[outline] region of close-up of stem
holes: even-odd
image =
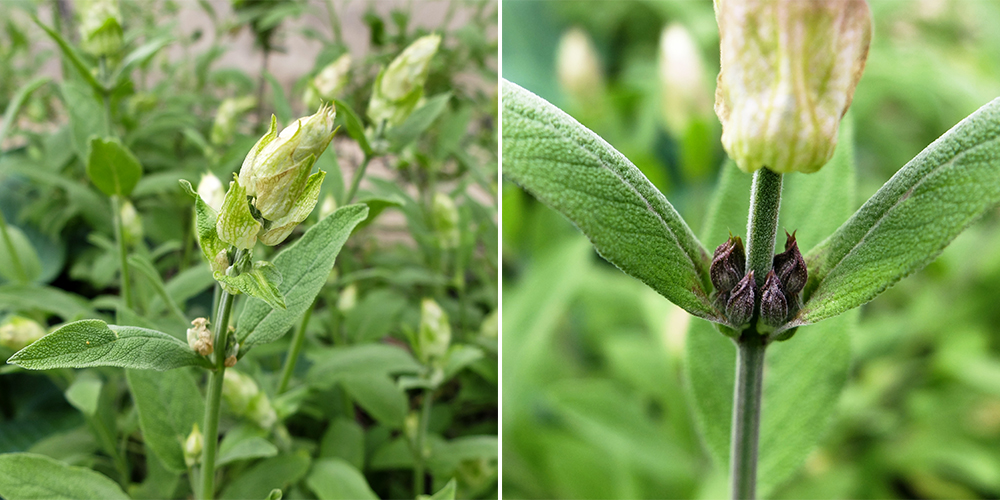
[[[225,371],[226,345],[229,336],[228,325],[235,297],[227,291],[223,290],[220,297],[219,310],[215,317],[214,348],[214,353],[212,357],[214,369],[208,372],[208,376],[204,423],[204,445],[201,466],[202,473],[201,477],[200,500],[211,500],[214,496],[215,466],[218,443],[218,426],[221,407],[222,391]]]
[[[112,195],[111,198],[113,222],[119,258],[121,283],[120,297],[125,308],[132,309],[132,300],[130,274],[129,272],[127,242],[121,213],[122,205],[122,201],[118,195]]]

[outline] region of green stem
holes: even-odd
[[[287,388],[293,373],[298,358],[304,343],[306,329],[316,304],[316,300],[307,310],[298,329],[296,330],[292,339],[290,348],[286,356],[279,385],[277,390],[277,394],[282,394]]]
[[[115,236],[118,244],[121,270],[121,297],[124,303],[125,308],[132,309],[132,301],[129,274],[129,269],[127,261],[127,249],[123,225],[121,218],[121,201],[118,195],[111,195]]]
[[[425,460],[424,450],[433,396],[433,390],[425,389],[424,395],[419,423],[417,433],[415,440],[415,461],[414,472],[415,496],[426,494],[425,489],[425,474],[424,470]]]
[[[204,442],[201,477],[201,494],[199,498],[203,500],[210,500],[214,495],[215,462],[218,443],[218,429],[222,391],[225,370],[226,346],[228,338],[228,325],[235,296],[223,289],[220,299],[219,310],[216,316],[214,340],[214,358],[215,370],[209,372],[207,400],[204,424]]]
[[[752,327],[743,331],[736,342],[738,349],[731,435],[730,468],[732,493],[732,499],[754,499],[756,494],[756,477],[764,360],[767,343],[765,338]],[[762,286],[768,272],[772,267],[773,254],[779,215],[782,176],[764,168],[754,174],[750,200],[750,209],[747,233],[747,272],[753,272],[757,285]]]
[[[2,213],[0,213],[0,233],[1,233],[7,250],[20,282],[25,284],[29,282],[29,278],[21,260],[15,248],[12,240],[9,234],[8,226]]]
[[[344,202],[340,205],[347,205],[351,203],[358,189],[361,180],[364,175],[369,164],[372,158],[371,156],[366,155],[362,163],[354,174],[350,187],[344,198]]]

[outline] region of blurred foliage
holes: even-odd
[[[573,225],[507,181],[503,186],[504,386],[503,457],[506,498],[716,498],[728,495],[725,471],[716,470],[695,431],[682,373],[687,314],[598,257]],[[996,498],[1000,493],[1000,332],[995,304],[1000,294],[1000,260],[994,250],[1000,242],[1000,213],[992,212],[957,238],[933,264],[898,284],[861,310],[859,326],[851,331],[852,367],[832,424],[803,467],[772,494],[779,498]],[[657,64],[660,33],[671,22],[685,26],[696,43],[707,75],[704,92],[712,94],[718,67],[718,35],[711,2],[503,2],[503,76],[559,106],[629,157],[656,184],[699,234],[709,197],[724,158],[714,114],[699,141],[667,126]],[[911,157],[971,112],[1000,94],[1000,32],[992,28],[1000,21],[1000,5],[987,2],[929,0],[872,2],[875,27],[869,59],[852,105],[858,178],[858,206]],[[561,36],[576,26],[588,34],[602,73],[588,96],[559,82],[557,58]]]
[[[434,399],[428,426],[428,494],[440,490],[454,477],[459,498],[488,498],[497,496],[498,369],[497,106],[497,3],[488,1],[439,3],[441,15],[420,15],[418,5],[366,3],[363,17],[342,18],[344,3],[330,1],[120,2],[124,45],[118,55],[99,60],[79,51],[73,1],[12,0],[0,2],[0,108],[14,110],[14,95],[42,72],[53,77],[31,93],[0,143],[0,211],[29,277],[16,276],[7,244],[0,248],[0,323],[17,314],[50,329],[81,318],[112,319],[121,302],[121,282],[109,201],[86,175],[89,136],[116,136],[142,165],[142,176],[129,198],[135,209],[130,235],[131,273],[135,306],[120,323],[159,329],[183,339],[190,319],[211,315],[214,281],[193,237],[192,201],[177,180],[197,182],[208,172],[227,183],[275,113],[281,126],[312,111],[302,103],[308,80],[348,49],[342,24],[357,23],[370,39],[365,54],[356,54],[337,114],[341,132],[315,166],[328,172],[317,209],[288,239],[289,244],[336,206],[347,204],[346,189],[364,154],[342,124],[352,108],[372,140],[384,141],[355,199],[370,205],[370,219],[351,235],[304,325],[307,344],[288,392],[276,391],[290,337],[252,349],[237,365],[272,403],[280,421],[273,428],[246,430],[251,421],[229,408],[223,411],[221,432],[248,439],[268,453],[237,456],[221,470],[218,491],[232,496],[285,486],[286,497],[310,498],[330,496],[318,470],[358,471],[380,498],[413,497],[414,485],[413,420],[429,397]],[[191,485],[149,453],[123,369],[26,371],[5,365],[0,366],[0,453],[29,451],[105,473],[136,498],[190,497]],[[431,63],[425,91],[436,112],[406,134],[406,142],[382,135],[363,116],[377,72],[416,39],[433,32],[442,35],[441,47]],[[422,300],[435,300],[451,330],[452,355],[433,387],[398,375],[412,371]],[[267,69],[268,52],[285,51],[288,39],[303,38],[320,49],[288,90]],[[313,367],[365,361],[347,353],[380,352],[399,352],[345,381]],[[255,39],[255,56],[236,68],[219,63],[245,29]],[[97,380],[96,413],[84,414],[67,390],[81,379]],[[435,221],[434,198],[444,196],[454,213],[445,239]],[[229,124],[214,123],[222,102],[241,97],[256,103],[230,107]],[[208,30],[183,30],[181,13],[209,20]],[[62,51],[40,24],[69,41]],[[257,249],[266,260],[281,249]],[[0,346],[4,361],[15,351]]]

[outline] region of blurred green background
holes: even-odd
[[[725,472],[715,467],[696,432],[683,377],[687,314],[597,256],[584,237],[570,223],[506,180],[503,186],[503,492],[507,498],[713,498],[727,496]],[[1000,212],[994,211],[968,229],[928,268],[904,280],[861,309],[859,324],[850,330],[851,360],[846,385],[817,446],[772,496],[780,498],[995,498],[1000,496],[1000,302]],[[718,35],[711,2],[536,2],[502,1],[502,75],[567,111],[629,157],[669,199],[698,234],[725,155],[718,141],[722,130],[711,108],[718,66]],[[857,173],[856,208],[906,162],[961,119],[1000,94],[1000,2],[923,0],[872,2],[874,31],[869,60],[852,105]],[[697,62],[686,56],[675,30],[665,54],[660,42],[666,27],[676,23],[691,37]],[[722,241],[702,241],[711,250]],[[826,235],[812,235],[812,244]]]

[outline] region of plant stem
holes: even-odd
[[[358,189],[361,180],[364,175],[369,164],[372,158],[371,156],[366,155],[362,163],[356,171],[352,179],[352,181],[348,191],[345,196],[342,205],[346,205],[350,204]]]
[[[316,304],[315,300],[307,310],[298,329],[296,330],[292,339],[290,348],[286,356],[282,373],[277,392],[280,396],[287,388],[295,368],[296,363],[304,342],[306,329]]]
[[[127,261],[127,248],[123,226],[121,218],[121,201],[118,195],[111,195],[113,214],[113,219],[115,234],[119,249],[120,264],[121,270],[121,287],[120,294],[124,304],[124,308],[132,309],[132,301],[129,274],[129,269]]]
[[[26,271],[9,234],[8,226],[2,213],[0,213],[0,233],[2,233],[4,244],[7,250],[20,282],[24,284],[28,284],[29,278]]]
[[[225,370],[226,345],[228,338],[228,325],[235,296],[223,290],[220,297],[219,311],[216,316],[214,340],[214,358],[215,370],[209,372],[206,410],[204,424],[204,442],[201,477],[201,494],[199,498],[203,500],[210,500],[214,495],[214,483],[216,454],[218,443],[218,428],[222,390]]]
[[[425,389],[420,418],[417,433],[415,440],[415,455],[414,478],[415,491],[414,497],[425,494],[425,475],[424,471],[425,459],[424,450],[433,396],[433,389]]]
[[[766,345],[766,338],[757,332],[755,326],[743,331],[736,343],[738,348],[731,436],[730,465],[732,499],[754,499],[756,492],[756,476],[763,373]],[[747,236],[747,272],[753,272],[758,286],[762,286],[768,272],[772,267],[773,254],[779,214],[782,176],[764,168],[755,172],[751,192]]]

